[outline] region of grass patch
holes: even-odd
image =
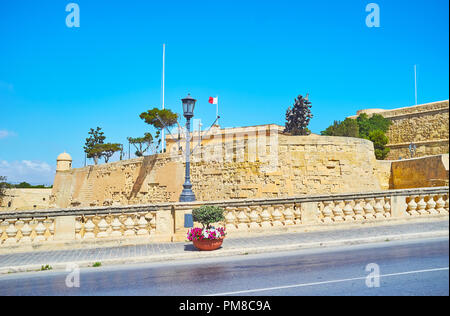
[[[48,264],[44,266],[43,264],[41,267],[41,271],[43,271],[52,270],[53,268],[49,265]]]

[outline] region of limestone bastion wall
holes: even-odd
[[[0,201],[0,212],[5,211],[18,211],[34,209],[45,209],[49,207],[49,202],[52,191],[52,189],[47,188],[31,189],[29,188],[25,189],[23,188],[19,189],[15,188],[13,189],[7,189],[4,197]]]
[[[191,164],[191,179],[194,192],[198,201],[226,200],[248,198],[265,198],[286,197],[307,194],[317,194],[355,192],[367,192],[381,189],[378,164],[374,155],[373,144],[367,140],[343,137],[309,136],[289,136],[277,133],[273,133],[266,137],[249,137],[203,146],[193,154]],[[178,201],[184,181],[184,154],[180,151],[171,152],[124,161],[57,172],[55,178],[51,200],[51,206],[60,208],[78,206],[127,205]]]
[[[413,142],[416,146],[416,153],[413,157],[419,157],[449,153],[449,100],[443,101],[435,102],[390,110],[374,109],[370,109],[358,111],[357,115],[364,113],[371,115],[375,113],[389,119],[392,123],[387,133],[389,140],[388,147],[390,148],[390,152],[386,158],[388,160],[393,160],[410,158],[410,154],[409,145]],[[355,118],[358,116],[353,116],[350,118]]]

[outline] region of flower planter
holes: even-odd
[[[197,240],[193,240],[193,244],[198,250],[205,251],[210,251],[215,250],[221,247],[224,238],[223,237],[219,239],[209,240],[210,239]]]

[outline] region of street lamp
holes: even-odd
[[[186,98],[182,99],[183,110],[183,114],[186,119],[186,159],[185,178],[185,182],[183,185],[183,190],[180,196],[180,202],[192,202],[196,200],[194,194],[192,190],[192,185],[190,181],[190,119],[194,116],[193,111],[194,113],[195,104],[197,100],[193,99],[189,93]]]
[[[415,144],[412,141],[409,146],[409,149],[411,157],[412,159],[415,156],[417,148]]]

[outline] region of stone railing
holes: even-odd
[[[418,216],[445,216],[449,214],[449,187],[396,190],[364,193],[306,196],[270,199],[253,199],[226,201],[183,203],[170,203],[146,205],[47,210],[0,213],[0,249],[22,249],[25,245],[32,249],[47,245],[51,249],[62,246],[69,247],[80,245],[95,245],[120,244],[157,241],[184,241],[186,236],[185,215],[191,213],[193,209],[202,205],[215,205],[225,208],[225,225],[228,233],[232,234],[271,231],[313,225],[330,225],[406,218]]]
[[[236,205],[222,204],[226,209],[225,219],[227,231],[232,232],[255,231],[299,225],[317,225],[341,223],[355,223],[363,221],[376,221],[394,218],[405,218],[416,216],[449,215],[449,208],[448,187],[431,188],[400,190],[394,190],[381,192],[302,197],[270,200],[260,200],[232,202]]]

